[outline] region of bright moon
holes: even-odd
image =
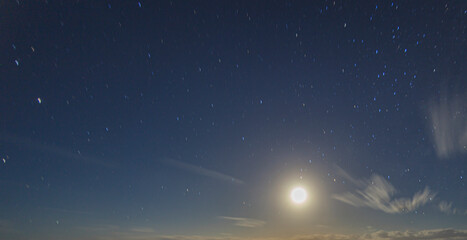
[[[307,194],[306,190],[300,187],[299,187],[292,189],[291,195],[290,195],[293,202],[297,204],[300,204],[305,202],[307,198]]]

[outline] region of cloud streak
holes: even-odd
[[[438,206],[440,211],[447,214],[455,214],[457,211],[458,210],[454,208],[453,210],[452,206],[452,202],[450,203],[449,203],[445,201],[441,201]]]
[[[438,204],[438,209],[443,213],[450,215],[467,215],[467,210],[464,210],[453,207],[453,203],[452,202],[442,201]]]
[[[429,111],[431,123],[431,128],[433,135],[434,147],[439,158],[447,158],[453,155],[458,154],[467,153],[467,97],[463,97],[457,97],[453,98],[443,97],[438,101],[434,101],[430,104]]]
[[[44,207],[40,207],[37,209],[41,209],[43,210],[57,212],[67,214],[71,214],[88,215],[93,215],[93,213],[88,211],[73,210],[60,208]]]
[[[429,240],[463,240],[467,239],[467,230],[443,229],[432,229],[434,230],[410,231],[380,231],[364,234],[318,234],[302,235],[285,238],[268,237],[260,238],[262,237],[253,238],[243,237],[221,236],[217,237],[213,236],[158,236],[151,239],[157,240]]]
[[[233,222],[235,226],[251,228],[255,228],[264,226],[265,224],[265,222],[260,220],[248,218],[232,217],[223,216],[219,216],[220,219],[228,220]]]
[[[397,191],[393,185],[392,185],[382,177],[378,175],[374,175],[368,180],[355,180],[341,169],[341,171],[345,173],[344,177],[348,179],[353,179],[353,181],[357,187],[356,191],[333,195],[332,197],[337,200],[355,207],[366,207],[392,214],[398,213],[411,212],[424,205],[435,197],[436,193],[432,192],[427,186],[423,191],[416,192],[411,198],[394,198],[394,196]]]
[[[73,151],[62,148],[54,145],[43,143],[37,142],[30,139],[11,135],[4,134],[0,134],[0,141],[18,146],[27,148],[31,150],[40,152],[45,153],[52,154],[61,158],[88,164],[98,165],[103,167],[112,168],[116,168],[117,166],[116,164],[97,158],[93,157],[85,156],[80,153],[74,153]]]
[[[463,240],[467,239],[467,230],[443,229],[436,229],[432,230],[412,231],[379,231],[372,233],[363,235],[360,239],[381,240],[428,240],[426,239],[435,240]]]
[[[93,236],[89,238],[83,238],[80,240],[93,239],[111,239],[115,240],[126,239],[153,240],[429,240],[463,240],[467,239],[467,230],[451,229],[435,229],[416,231],[382,231],[382,230],[369,233],[357,234],[339,234],[335,233],[321,234],[312,234],[298,235],[287,237],[241,237],[229,235],[216,235],[212,236],[194,235],[163,235],[159,234],[151,228],[133,228],[126,230],[112,228],[107,234],[96,236],[94,231],[89,231]]]
[[[207,177],[214,179],[220,180],[234,184],[241,184],[245,183],[241,180],[226,174],[212,170],[190,164],[172,159],[167,158],[162,160],[162,163],[183,170],[199,175]]]

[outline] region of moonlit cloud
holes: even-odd
[[[261,227],[265,225],[265,222],[260,220],[248,218],[232,217],[223,216],[219,216],[220,219],[228,220],[233,222],[235,226],[252,228]]]
[[[344,170],[337,165],[334,165],[334,168],[336,172],[336,174],[348,181],[350,183],[358,187],[362,187],[365,186],[365,181],[356,179],[354,178],[350,175]]]
[[[94,225],[90,226],[78,226],[74,228],[80,232],[89,233],[95,234],[100,232],[104,233],[111,232],[116,232],[120,230],[119,226],[113,225]]]
[[[131,232],[140,233],[147,234],[151,233],[155,233],[156,232],[153,228],[147,227],[135,227],[130,229]]]
[[[166,158],[162,160],[162,163],[181,169],[198,175],[204,176],[215,179],[224,181],[235,184],[241,184],[245,183],[241,180],[223,173],[197,166],[180,161]]]
[[[81,163],[96,165],[103,167],[112,168],[116,168],[118,165],[109,161],[104,160],[100,158],[93,157],[85,155],[78,151],[77,152],[67,149],[51,144],[43,143],[27,138],[20,137],[12,135],[4,134],[0,134],[0,142],[3,142],[15,145],[19,147],[34,151],[51,154],[59,157],[60,159],[74,161]]]
[[[467,215],[467,210],[464,210],[453,207],[453,203],[452,202],[442,201],[438,204],[438,209],[442,212],[449,215],[451,214],[456,215]]]
[[[426,239],[435,240],[463,240],[467,239],[467,230],[443,229],[436,229],[432,230],[412,231],[379,231],[372,233],[363,235],[358,239],[381,240],[428,240]]]
[[[456,154],[467,153],[467,97],[461,97],[449,98],[444,96],[438,101],[433,101],[430,105],[429,109],[434,145],[438,157],[443,158],[447,158]]]
[[[432,230],[412,231],[377,231],[372,233],[362,234],[318,234],[302,235],[285,238],[277,238],[273,237],[269,238],[252,238],[230,237],[213,237],[191,236],[175,236],[171,237],[167,236],[164,238],[154,238],[157,240],[208,240],[280,240],[428,240],[426,239],[435,240],[463,240],[467,239],[467,230],[443,229],[436,229]]]
[[[103,240],[118,240],[122,239],[129,240],[146,240],[153,239],[151,240],[159,239],[160,235],[156,233],[155,229],[150,227],[144,226],[137,226],[129,227],[125,228],[120,226],[114,225],[96,225],[94,226],[86,226],[76,227],[79,233],[90,236],[86,238],[80,237],[80,240],[88,239]]]
[[[463,240],[467,239],[467,230],[447,229],[436,229],[416,231],[375,231],[370,233],[358,234],[340,234],[336,233],[316,234],[310,234],[298,235],[287,237],[241,237],[230,235],[215,235],[211,236],[197,235],[164,235],[158,234],[150,229],[141,231],[137,228],[124,231],[116,231],[110,232],[106,235],[101,235],[98,237],[93,237],[92,239],[102,239],[125,240],[129,239],[150,240],[429,240]],[[90,239],[92,238],[86,238],[84,240]]]
[[[42,207],[37,208],[42,210],[58,212],[67,214],[71,214],[88,215],[93,215],[93,213],[88,211],[73,210],[60,208]]]
[[[452,202],[449,203],[445,201],[441,201],[438,205],[440,211],[447,214],[455,214],[457,213],[457,209],[453,208],[452,207]]]
[[[435,197],[436,194],[427,187],[422,191],[417,192],[410,198],[394,198],[394,196],[397,191],[394,186],[382,177],[378,175],[373,175],[370,180],[360,181],[354,180],[358,188],[352,192],[348,192],[346,193],[333,195],[333,198],[340,201],[355,207],[366,207],[382,211],[388,213],[398,213],[411,212],[424,205]],[[346,173],[346,178],[354,179]]]

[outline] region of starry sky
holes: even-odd
[[[34,239],[247,240],[333,240],[467,239],[467,9],[466,1],[101,1],[9,0],[0,2],[0,160],[0,238],[16,240]],[[296,185],[306,189],[309,196],[304,205],[293,204],[288,194]]]

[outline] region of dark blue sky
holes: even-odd
[[[467,142],[467,3],[462,1],[135,1],[17,1],[1,2],[0,71],[0,237],[7,239],[236,239],[348,239],[394,240],[406,238],[467,239],[467,191],[465,187]],[[288,195],[297,185],[306,188],[309,197],[304,205],[293,204]]]

